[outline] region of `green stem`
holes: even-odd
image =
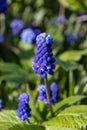
[[[27,119],[28,124],[31,124],[29,119]]]
[[[74,90],[73,79],[73,73],[70,69],[69,74],[69,96],[72,96],[74,94]]]
[[[54,117],[54,113],[51,105],[50,92],[50,90],[47,84],[47,78],[45,78],[44,81],[44,83],[46,87],[46,93],[48,102],[48,106],[51,113],[52,117]]]

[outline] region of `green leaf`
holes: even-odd
[[[33,74],[35,73],[28,74],[30,73],[26,70],[22,68],[18,65],[11,63],[0,63],[0,71],[8,73],[1,76],[0,77],[0,82],[2,82],[4,80],[10,82],[14,82],[20,84],[20,83],[24,83],[30,81],[32,81],[38,78],[37,77],[37,76]]]
[[[29,81],[34,81],[36,78],[37,77],[33,74],[29,75],[28,73],[20,73],[22,74],[18,73],[20,74],[16,73],[12,73],[2,76],[0,76],[0,82],[2,82],[4,80],[10,82],[14,82],[20,84],[21,83],[25,83]]]
[[[79,65],[75,63],[65,62],[59,59],[56,59],[56,63],[58,63],[64,70],[69,71],[69,70],[73,70],[77,69]]]
[[[87,106],[85,105],[79,105],[75,106],[72,106],[68,108],[67,108],[55,117],[54,118],[49,120],[50,121],[45,122],[44,125],[49,126],[54,126],[58,127],[71,128],[86,129],[87,125]]]
[[[81,51],[75,50],[66,51],[59,55],[59,59],[63,60],[64,61],[77,61],[81,60],[82,56],[87,55],[87,49],[83,49],[85,50],[79,50]]]
[[[0,71],[9,72],[18,72],[18,73],[23,71],[23,69],[19,66],[16,64],[10,63],[6,63],[0,62]]]
[[[9,110],[4,111],[0,112],[0,130],[45,130],[44,127],[43,127],[39,125],[30,125],[26,124],[23,122],[21,122],[17,117],[16,119],[16,115],[15,111]]]
[[[53,110],[57,113],[55,114],[57,114],[64,109],[69,106],[79,101],[84,98],[85,98],[85,96],[81,96],[77,95],[76,96],[72,96],[65,99],[61,101],[55,105]]]
[[[60,3],[64,5],[64,6],[70,8],[68,9],[79,11],[83,11],[87,10],[87,7],[86,9],[87,5],[86,0],[80,1],[82,0],[76,0],[78,1],[74,0],[59,0]]]
[[[44,126],[46,127],[46,130],[80,130],[77,128],[71,128],[63,127],[59,127],[55,125],[50,126],[52,125],[48,126]]]
[[[32,71],[32,65],[34,53],[34,46],[32,46],[32,45],[28,43],[20,42],[19,45],[20,51],[19,58],[20,56],[20,61],[22,65],[26,70],[30,70],[31,69]]]

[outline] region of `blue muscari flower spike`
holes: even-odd
[[[3,102],[1,98],[0,101],[0,112],[3,108]]]
[[[51,36],[46,34],[47,33],[43,33],[39,34],[36,38],[37,49],[36,50],[36,55],[33,62],[34,62],[33,67],[34,72],[42,76],[42,78],[46,78],[47,76],[47,74],[53,75],[53,71],[55,68],[54,61],[55,63],[55,58],[53,57],[52,48],[51,47],[53,43],[53,40]]]
[[[60,98],[59,93],[59,89],[56,83],[54,82],[53,82],[50,87],[51,94],[51,98],[52,106],[53,106],[58,102]]]
[[[38,29],[30,28],[26,28],[28,29],[24,29],[22,32],[20,36],[21,37],[21,41],[26,42],[32,44],[36,43],[35,42],[35,39],[38,34],[40,34],[41,31]]]
[[[38,99],[38,101],[42,101],[46,103],[47,103],[46,88],[45,85],[40,85],[37,90],[39,94],[38,97],[37,101]]]
[[[51,103],[53,107],[57,102],[58,102],[60,98],[59,93],[59,89],[56,83],[54,82],[53,82],[50,87],[50,93]],[[37,90],[38,92],[38,96],[37,100],[40,101],[41,101],[47,104],[48,103],[47,99],[46,90],[46,86],[44,85],[40,85]]]
[[[20,118],[21,121],[25,121],[27,119],[31,117],[31,113],[30,115],[31,109],[30,109],[28,104],[29,100],[29,96],[25,93],[24,93],[19,96],[19,100],[17,112],[17,117]]]
[[[0,15],[2,13],[6,13],[7,10],[9,5],[7,2],[7,0],[0,0]]]
[[[24,25],[23,21],[18,19],[13,19],[11,22],[10,26],[12,30],[12,34],[13,36],[17,36],[21,31],[23,29]]]

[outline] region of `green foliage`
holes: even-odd
[[[19,56],[20,58],[20,62],[23,67],[27,70],[30,71],[32,67],[33,58],[34,54],[34,50],[33,46],[28,43],[20,42],[18,46],[20,50]]]
[[[72,96],[67,98],[62,101],[61,101],[55,105],[53,109],[56,115],[66,108],[76,103],[84,98],[85,98],[85,96],[75,95],[77,96]]]
[[[64,129],[64,128],[68,129],[66,128],[75,129],[73,128],[77,129],[75,128],[80,129],[82,129],[80,128],[86,129],[87,125],[87,106],[83,105],[80,105],[76,106],[72,106],[68,108],[67,108],[55,117],[52,119],[44,123],[45,126],[46,124],[48,128],[51,124],[52,127],[52,125],[56,127],[59,127]]]
[[[72,10],[81,11],[87,11],[87,4],[86,0],[81,1],[83,0],[76,0],[78,1],[74,0],[59,0],[59,2],[65,6],[66,7],[67,7]]]
[[[45,130],[44,127],[43,127],[39,125],[30,125],[32,124],[29,125],[20,121],[16,116],[16,115],[15,111],[11,111],[7,110],[4,111],[3,109],[3,112],[0,112],[0,130],[6,130],[4,129],[9,130]]]
[[[29,74],[26,70],[15,64],[9,63],[0,63],[0,71],[5,72],[9,72],[0,77],[0,82],[2,82],[4,80],[10,82],[14,82],[20,84],[21,83],[25,83],[29,81],[35,80],[36,78],[37,77],[33,75],[35,74],[31,74],[31,76],[29,76]]]
[[[64,52],[61,54],[59,56],[60,59],[66,61],[77,61],[81,60],[82,56],[87,55],[87,49],[83,49],[85,50],[71,50]]]
[[[73,128],[61,127],[54,126],[52,125],[53,126],[49,125],[51,126],[46,126],[46,130],[54,130],[52,129],[57,130],[61,130],[59,129],[64,130],[80,130],[77,128]]]
[[[24,123],[19,120],[16,116],[16,115],[15,111],[9,110],[11,111],[7,110],[3,110],[0,114],[0,129],[3,130],[7,129],[8,130],[22,130],[20,129],[27,130],[51,130],[53,129],[58,130],[56,129],[60,130],[59,129],[65,130],[63,129],[68,130],[77,130],[81,129],[85,130],[87,126],[87,106],[83,105],[80,105],[76,106],[72,106],[67,108],[55,117],[51,119],[50,120],[43,123],[42,122],[43,126],[41,124],[41,126],[37,124],[38,125],[32,124],[32,125],[27,124],[27,121]]]
[[[64,70],[69,71],[69,70],[73,70],[77,69],[79,65],[75,63],[65,62],[59,59],[56,59],[56,63],[58,63]]]

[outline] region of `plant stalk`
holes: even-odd
[[[29,119],[27,119],[28,124],[31,124]]]
[[[51,105],[50,92],[50,90],[47,83],[47,78],[45,78],[44,81],[44,83],[46,87],[46,93],[48,102],[48,106],[51,113],[52,117],[54,117],[54,113]]]
[[[69,72],[69,96],[72,96],[74,93],[74,86],[73,81],[74,83],[73,78],[73,71],[71,69]]]

